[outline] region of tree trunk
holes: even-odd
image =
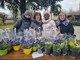
[[[34,10],[34,14],[36,12],[34,8],[33,12]]]
[[[13,16],[14,24],[17,20],[17,13],[13,13]]]
[[[20,0],[20,6],[21,16],[26,10],[26,0]]]
[[[5,5],[4,0],[2,0],[1,3],[2,8],[4,8],[4,3]]]

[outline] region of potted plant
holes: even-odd
[[[19,51],[21,46],[20,43],[20,41],[18,40],[11,40],[11,44],[14,51]]]
[[[71,54],[70,52],[70,54],[72,58],[77,58],[78,55],[80,51],[80,47],[77,46],[74,46],[70,47]]]
[[[56,56],[60,56],[61,54],[61,44],[59,43],[54,43],[53,46],[53,51],[52,55]]]
[[[80,40],[76,40],[76,44],[79,49],[80,47]],[[79,54],[80,56],[80,51]]]
[[[9,49],[8,50],[9,46],[6,42],[2,41],[0,41],[0,56],[6,55],[8,53]]]
[[[70,48],[71,54],[69,54],[73,57],[71,58],[75,58],[79,55],[80,51],[80,47],[79,42],[77,39],[76,43],[72,41],[70,41],[69,46],[70,44]]]
[[[32,50],[34,52],[36,52],[38,49],[38,44],[37,43],[33,43]]]
[[[62,50],[62,52],[61,52],[63,56],[67,55],[68,53],[68,44],[66,42],[62,42],[61,44]]]
[[[9,38],[4,38],[3,40],[7,43],[9,52],[10,52],[12,48],[11,47],[10,41]]]
[[[45,47],[44,45],[45,50],[45,54],[50,55],[52,51],[51,52],[52,44],[51,42],[45,42]]]
[[[22,40],[22,42],[21,42],[24,54],[28,55],[31,54],[32,50],[33,40],[31,39],[29,40],[25,41],[27,40]]]
[[[52,51],[52,39],[50,37],[46,37],[46,36],[45,37],[42,37],[41,42],[39,43],[41,47],[43,53],[44,52],[46,55],[50,55]],[[40,43],[41,43],[41,44]]]

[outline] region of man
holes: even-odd
[[[24,32],[24,29],[29,29],[30,25],[32,20],[31,21],[32,13],[32,12],[28,10],[26,11],[25,12],[21,17],[16,23],[13,28],[16,28],[16,31],[19,32]]]

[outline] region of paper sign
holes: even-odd
[[[36,58],[44,56],[43,55],[43,53],[34,52],[33,54],[32,52],[32,58]]]

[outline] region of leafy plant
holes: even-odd
[[[62,42],[61,44],[62,50],[62,55],[64,55],[65,56],[68,52],[68,48],[69,50],[68,45],[66,42]]]
[[[34,42],[34,40],[32,39],[26,41],[24,40],[21,41],[22,47],[23,48],[27,49],[31,48]]]
[[[57,52],[61,50],[61,44],[59,43],[57,44],[53,44],[53,51],[56,51]]]
[[[55,43],[57,44],[53,44],[53,55],[55,56],[59,56],[61,53],[61,44],[59,43]]]
[[[70,47],[70,50],[74,52],[80,52],[80,47],[79,49],[76,45],[75,47]]]
[[[53,44],[49,42],[45,42],[45,48],[50,49],[51,49],[52,45]]]
[[[70,52],[71,50],[70,56],[71,54],[72,58],[77,58],[78,54],[79,56],[80,51],[80,47],[76,46],[74,47],[70,47]]]
[[[11,45],[14,46],[20,45],[20,41],[18,40],[11,40]]]
[[[8,44],[6,40],[6,43],[3,39],[1,42],[0,40],[0,50],[3,50],[9,48],[9,42]]]

